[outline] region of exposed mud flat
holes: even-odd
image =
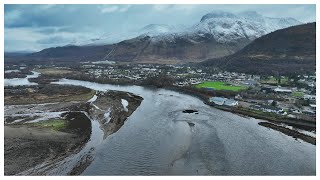
[[[89,113],[93,118],[98,120],[101,125],[100,127],[104,132],[104,138],[114,133],[119,130],[126,120],[140,105],[143,98],[139,96],[135,95],[131,93],[118,91],[109,91],[105,92],[99,92],[96,94],[97,100],[92,103],[90,108]]]
[[[66,127],[58,131],[53,130],[47,127],[38,127],[31,124],[13,124],[4,126],[4,161],[5,159],[4,171],[5,175],[14,175],[44,162],[52,162],[60,160],[80,150],[84,144],[88,141],[91,133],[91,124],[89,119],[81,112],[71,112],[65,114]]]
[[[106,92],[99,92],[90,99],[86,98],[82,101],[75,99],[69,98],[69,101],[63,102],[51,102],[47,99],[44,100],[49,103],[39,104],[27,104],[19,105],[12,103],[7,103],[15,105],[5,105],[5,171],[5,175],[45,175],[50,174],[57,164],[63,161],[69,157],[82,151],[83,148],[89,144],[88,142],[93,140],[92,131],[92,120],[99,122],[99,126],[103,133],[103,138],[118,131],[124,123],[128,116],[132,114],[141,103],[142,98],[131,93],[116,91],[110,91]],[[93,154],[96,147],[89,147],[89,151],[84,153],[84,155],[77,159],[74,167],[70,167],[69,175],[76,175],[82,173],[91,163],[94,157]],[[62,120],[66,122],[64,127],[58,130],[54,130],[49,127],[39,126],[34,124],[48,122],[53,120]],[[63,86],[62,92],[71,94],[70,91],[66,91],[67,86]],[[51,97],[58,96],[61,90],[51,95]],[[21,94],[28,98],[28,94]],[[88,93],[85,89],[84,93]]]
[[[131,93],[119,91],[109,91],[105,92],[101,91],[96,93],[96,94],[92,99],[88,101],[88,114],[92,120],[99,122],[99,127],[102,131],[102,139],[106,139],[110,135],[117,132],[124,124],[127,119],[140,105],[143,99],[142,97],[135,95]],[[95,147],[88,147],[89,151],[84,155],[80,158],[76,164],[68,174],[69,175],[78,175],[82,173],[94,160],[95,156]],[[93,142],[93,138],[98,138],[91,135],[91,139]],[[96,146],[99,144],[94,144],[92,145]]]
[[[82,146],[89,140],[91,132],[91,122],[85,113],[87,100],[92,97],[95,92],[89,89],[80,87],[72,86],[43,85],[41,86],[27,86],[5,87],[4,128],[5,153],[4,157],[5,163],[5,175],[15,175],[44,162],[48,163],[58,161],[68,156],[81,150]],[[54,124],[49,122],[59,122],[59,129],[55,129]]]

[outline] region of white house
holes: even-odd
[[[310,106],[312,110],[316,110],[316,104],[311,104],[308,106]]]
[[[224,103],[224,105],[229,106],[237,106],[238,105],[238,101],[236,101],[233,99],[227,99]]]
[[[233,99],[224,98],[220,97],[211,97],[210,99],[209,97],[209,102],[213,102],[214,104],[221,105],[232,106],[236,106],[238,105],[238,101],[237,101]]]
[[[280,93],[292,93],[292,90],[283,88],[281,88],[278,87],[274,89],[275,92]]]
[[[223,105],[226,100],[226,98],[216,97],[211,97],[210,99],[209,97],[209,102],[213,102],[215,104],[219,105]]]

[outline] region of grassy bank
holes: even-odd
[[[59,119],[54,119],[50,120],[42,121],[38,122],[26,124],[31,127],[45,128],[48,128],[55,131],[61,131],[65,129],[66,129],[67,125],[67,122],[65,120]]]
[[[64,98],[63,98],[59,101],[57,102],[64,101],[87,101],[92,98],[95,94],[96,92],[95,90],[91,90],[90,92],[82,94],[70,96],[68,96]]]

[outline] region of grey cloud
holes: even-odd
[[[58,36],[54,36],[52,37],[41,39],[37,41],[36,42],[36,43],[43,44],[57,44],[70,43],[70,41],[69,40],[71,39],[66,39],[65,37]]]

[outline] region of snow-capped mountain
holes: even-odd
[[[240,39],[243,38],[247,39],[251,41],[266,34],[274,31],[280,29],[300,24],[302,23],[292,18],[275,18],[265,17],[258,13],[254,11],[247,11],[236,14],[231,13],[222,11],[214,11],[207,14],[202,17],[199,23],[191,27],[178,31],[173,32],[173,35],[187,36],[191,37],[194,36],[203,36],[206,34],[210,36],[218,42],[222,43],[235,42]],[[168,38],[164,36],[172,36],[172,34],[159,34],[153,38],[157,38],[155,39]]]
[[[71,44],[76,45],[102,45],[118,43],[119,42],[130,39],[140,36],[148,36],[152,37],[162,35],[170,34],[179,32],[184,31],[187,27],[183,25],[175,25],[177,26],[162,24],[150,24],[138,30],[127,31],[112,33],[106,33],[101,36],[100,37],[82,41],[74,42]]]
[[[214,11],[203,16],[198,24],[188,27],[179,28],[163,25],[151,25],[146,27],[144,33],[137,37],[129,40],[126,40],[118,44],[114,52],[108,57],[114,60],[129,61],[152,61],[155,59],[165,59],[177,61],[191,62],[205,60],[203,59],[222,57],[233,53],[239,50],[251,42],[255,39],[278,29],[282,29],[287,27],[296,25],[302,23],[292,18],[273,18],[265,17],[253,11],[244,12],[237,14],[221,11]]]
[[[105,59],[115,61],[140,62],[149,63],[176,63],[199,62],[207,59],[223,57],[235,53],[256,39],[273,31],[300,24],[300,22],[292,18],[279,18],[265,17],[253,11],[242,12],[237,14],[223,11],[215,11],[204,15],[197,24],[189,27],[182,25],[151,24],[139,29],[126,32],[108,33],[98,38],[92,39],[80,48],[57,48],[48,50],[49,51],[60,51],[64,52],[64,49],[68,49],[70,56],[81,53],[84,54],[82,59]],[[51,56],[59,54],[58,52],[49,53],[43,50],[42,58],[50,54]],[[91,51],[84,51],[89,48]],[[72,52],[75,51],[80,51],[84,52]],[[36,52],[33,57],[37,56]],[[96,52],[91,54],[89,52]]]
[[[175,33],[183,31],[187,28],[185,25],[177,25],[177,26],[162,24],[151,24],[144,27],[140,30],[141,35],[156,36],[160,35],[169,34]]]
[[[166,40],[170,41],[174,40],[177,36],[182,37],[187,37],[191,38],[190,41],[197,42],[192,39],[193,36],[210,36],[220,43],[235,42],[241,38],[245,38],[251,41],[268,33],[291,26],[300,24],[302,23],[292,18],[277,18],[265,17],[254,11],[247,11],[236,14],[223,11],[214,11],[203,16],[198,24],[188,27],[184,25],[180,25],[150,24],[138,30],[118,32],[114,33],[106,33],[100,37],[80,42],[73,42],[74,45],[98,45],[113,44],[140,36],[143,37],[147,36],[152,37],[152,41],[157,41]]]
[[[198,64],[207,67],[218,67],[225,70],[233,72],[238,72],[256,74],[263,75],[261,74],[275,75],[302,74],[311,72],[315,72],[316,68],[316,22],[313,23],[303,24],[279,30],[260,37],[239,51],[234,54],[220,58],[214,59],[210,59]]]

